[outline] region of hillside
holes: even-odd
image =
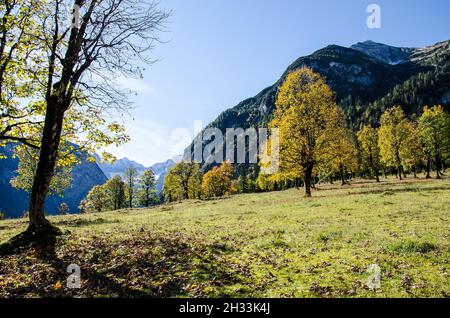
[[[212,201],[190,201],[143,210],[138,209],[96,214],[50,217],[52,222],[68,232],[55,245],[23,251],[14,255],[3,255],[0,259],[0,297],[52,296],[135,297],[328,297],[450,297],[449,260],[450,251],[448,226],[450,218],[450,179],[430,180],[409,178],[401,183],[393,178],[376,185],[373,181],[355,180],[347,187],[324,185],[319,186],[312,199],[305,199],[298,190],[234,196]],[[73,262],[81,267],[82,289],[69,291],[65,286],[66,267]],[[0,221],[0,241],[6,240],[25,229],[27,223],[23,220]],[[366,285],[369,275],[366,270],[374,263],[381,268],[381,288],[373,292]]]
[[[224,131],[228,128],[240,127],[244,128],[265,126],[270,119],[275,108],[275,101],[278,88],[284,80],[288,73],[300,67],[307,66],[324,76],[330,86],[336,93],[336,100],[339,106],[343,109],[350,127],[357,130],[362,123],[370,123],[377,126],[380,114],[386,109],[398,103],[404,107],[408,116],[420,112],[423,106],[427,104],[442,104],[446,110],[450,110],[450,41],[442,42],[426,48],[398,48],[378,43],[367,41],[348,48],[335,45],[331,45],[319,50],[308,56],[301,57],[290,65],[275,84],[266,88],[256,95],[223,112],[206,127],[215,127]],[[193,149],[193,144],[185,150]]]
[[[52,196],[46,199],[46,212],[49,214],[57,214],[59,206],[63,202],[67,204],[71,213],[77,213],[80,201],[85,198],[92,187],[99,184],[106,182],[107,178],[97,165],[88,161],[84,158],[80,164],[75,166],[72,171],[72,184],[64,193],[63,197],[57,196]],[[4,212],[7,218],[21,217],[24,211],[28,210],[28,194],[24,191],[13,188],[9,181],[15,176],[18,165],[18,159],[13,157],[13,149],[9,146],[5,148],[0,148],[0,153],[8,157],[0,160],[0,211]]]

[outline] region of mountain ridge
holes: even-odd
[[[278,80],[272,85],[265,88],[254,96],[243,100],[235,106],[225,110],[204,128],[216,127],[223,131],[227,128],[241,128],[258,127],[266,125],[270,120],[275,107],[275,101],[278,88],[290,72],[301,67],[307,66],[324,76],[327,82],[336,94],[336,101],[343,110],[351,128],[355,130],[363,123],[369,123],[377,126],[380,113],[386,105],[381,105],[384,97],[392,95],[394,88],[406,83],[411,79],[422,74],[432,74],[439,84],[439,96],[425,96],[426,88],[424,95],[423,102],[434,103],[450,100],[450,88],[447,83],[447,75],[450,75],[450,56],[449,52],[450,42],[448,40],[423,48],[398,48],[382,44],[382,48],[395,52],[402,51],[409,56],[400,63],[392,64],[381,61],[381,57],[374,57],[362,51],[361,45],[358,50],[337,45],[329,45],[309,55],[300,57],[290,64]],[[193,143],[186,148],[184,158],[192,158]],[[209,169],[212,165],[205,165],[201,168],[204,171]],[[417,110],[418,105],[414,105],[411,109]],[[445,102],[444,107],[448,108],[449,104]],[[376,55],[373,49],[371,54]],[[420,97],[416,103],[421,102]],[[449,98],[444,98],[447,94]],[[372,41],[368,43],[377,43]]]
[[[178,160],[177,156],[167,160],[163,162],[156,163],[151,166],[147,167],[135,161],[131,160],[126,157],[119,159],[112,163],[103,163],[98,156],[96,156],[98,166],[104,172],[108,179],[118,175],[122,178],[127,168],[134,167],[137,171],[139,175],[143,173],[146,170],[150,169],[154,172],[156,180],[156,189],[159,194],[163,188],[164,178],[168,171]]]

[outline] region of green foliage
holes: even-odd
[[[134,167],[130,167],[125,170],[124,174],[124,178],[126,183],[126,187],[128,202],[128,207],[131,208],[133,207],[133,202],[135,198],[135,191],[138,174],[137,170]]]
[[[200,198],[201,190],[201,173],[198,164],[192,163],[180,162],[170,169],[165,178],[163,191],[166,201],[170,202],[183,200],[186,199],[196,199]]]
[[[107,210],[109,207],[106,189],[106,185],[97,185],[91,189],[87,196],[86,200],[81,202],[81,206],[80,209],[82,213],[95,212],[101,212]]]
[[[248,180],[246,175],[244,171],[241,171],[237,181],[237,187],[238,193],[244,193],[251,192],[248,188]]]
[[[149,170],[144,171],[142,175],[140,176],[139,181],[138,201],[140,206],[148,207],[151,205],[159,203],[159,197],[155,188],[156,186],[156,181],[155,176],[152,170],[148,169]]]
[[[127,207],[128,203],[126,194],[127,190],[127,186],[120,176],[115,176],[108,180],[105,184],[96,186],[91,189],[86,198],[86,199],[81,202],[79,208],[81,213],[103,212],[106,211],[118,210]]]
[[[16,175],[10,182],[13,187],[19,189],[29,192],[31,192],[33,184],[33,181],[37,167],[39,151],[35,149],[27,147],[20,146],[15,149],[15,156],[20,159]],[[50,184],[49,195],[58,195],[62,196],[65,190],[66,190],[71,186],[72,180],[72,162],[75,162],[75,159],[69,164],[64,163],[64,160],[59,160]]]
[[[20,143],[30,148],[39,149],[41,140],[43,123],[47,105],[43,97],[46,95],[49,78],[62,70],[62,66],[57,58],[54,65],[49,58],[51,54],[50,49],[54,30],[50,28],[49,20],[53,20],[55,5],[55,1],[39,0],[18,0],[14,1],[1,1],[0,6],[0,30],[3,40],[0,49],[0,147],[7,142]],[[67,110],[63,127],[62,145],[71,143],[79,145],[83,150],[92,155],[105,146],[114,144],[119,145],[128,141],[129,137],[125,134],[124,127],[116,122],[109,120],[108,116],[104,116],[104,109],[95,106],[85,93],[78,88],[70,97],[71,107]],[[59,152],[59,161],[62,166],[69,166],[78,162],[71,147],[60,147]],[[56,44],[56,49],[62,58],[69,42],[63,36]],[[62,16],[64,10],[60,9],[58,18],[62,21],[67,18]],[[110,154],[104,152],[104,158],[111,158]],[[66,32],[64,36],[68,36],[71,32]],[[51,76],[47,73],[52,70]]]
[[[436,169],[439,178],[439,171],[442,167],[442,159],[448,159],[450,156],[450,115],[444,111],[444,109],[440,106],[435,106],[431,107],[425,106],[422,115],[418,121],[418,127],[420,136],[425,154],[429,157],[432,157],[435,161]]]
[[[106,192],[107,202],[107,207],[109,207],[109,210],[118,210],[124,208],[126,205],[126,185],[120,176],[115,176],[106,182],[104,186]]]

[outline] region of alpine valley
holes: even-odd
[[[335,45],[331,45],[321,49],[308,56],[301,57],[290,65],[275,84],[264,89],[258,94],[241,102],[236,106],[225,111],[206,127],[220,128],[223,132],[227,128],[236,128],[261,127],[268,123],[274,111],[277,91],[289,72],[304,66],[308,66],[325,77],[327,82],[336,93],[336,100],[344,112],[351,129],[357,130],[363,123],[370,123],[375,126],[379,125],[378,120],[386,108],[395,105],[401,105],[408,116],[418,115],[424,105],[441,105],[448,111],[450,107],[450,41],[448,40],[427,47],[419,48],[404,48],[368,41],[355,44],[348,48]],[[90,163],[85,160],[73,169],[73,184],[61,197],[52,196],[47,199],[46,207],[49,214],[55,214],[60,203],[64,202],[68,204],[71,213],[78,212],[78,205],[93,186],[104,183],[109,178],[117,174],[121,175],[127,167],[134,166],[140,173],[147,168],[124,157],[113,164]],[[0,211],[4,212],[8,218],[19,217],[27,208],[28,196],[25,192],[14,189],[10,184],[10,180],[14,177],[18,162],[12,155],[12,147],[4,147],[0,152],[8,158],[0,160]],[[161,191],[165,174],[170,167],[174,165],[176,160],[170,159],[165,162],[150,167],[157,177],[157,190]],[[209,166],[202,166],[203,170],[208,170]],[[193,145],[186,149],[192,149]]]

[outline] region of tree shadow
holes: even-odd
[[[142,235],[128,240],[117,242],[110,242],[106,239],[96,238],[88,244],[68,247],[61,238],[46,244],[33,245],[34,257],[33,264],[44,264],[45,271],[39,273],[33,272],[27,267],[15,270],[26,272],[22,274],[37,276],[38,280],[26,285],[8,289],[8,295],[15,297],[22,297],[28,295],[43,297],[114,297],[127,298],[187,296],[200,297],[213,296],[217,297],[229,296],[220,291],[221,287],[232,284],[242,284],[250,278],[250,271],[240,265],[234,264],[224,258],[230,249],[220,244],[205,245],[190,241],[186,241],[178,237],[158,237],[150,235]],[[69,264],[77,264],[81,270],[81,289],[70,289],[66,287],[66,281],[69,275],[66,271]],[[213,295],[205,293],[204,287],[217,288]],[[58,281],[61,286],[55,286]],[[4,270],[2,275],[6,276]]]
[[[0,244],[0,256],[6,256],[10,255],[19,254],[25,250],[32,248],[37,250],[45,248],[50,248],[54,247],[57,243],[58,237],[63,236],[61,235],[65,234],[55,227],[54,230],[38,234],[32,233],[28,230],[25,231],[15,236],[6,242]],[[65,233],[66,234],[70,233],[67,230]]]

